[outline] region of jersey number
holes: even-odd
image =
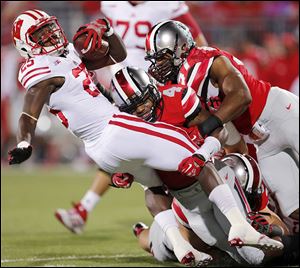
[[[72,73],[75,78],[79,77],[79,76],[82,72],[84,73],[86,78],[82,81],[84,89],[87,93],[94,97],[97,97],[100,93],[100,92],[96,86],[92,82],[92,80],[90,76],[83,63],[80,64],[80,65],[73,69],[72,68]]]
[[[24,63],[22,64],[21,69],[22,74],[26,69],[34,64],[34,60],[33,59],[29,59]]]
[[[179,92],[181,91],[181,87],[173,87],[165,90],[163,90],[163,94],[169,97],[173,97],[175,96],[175,92]]]
[[[147,34],[151,29],[151,23],[148,21],[139,21],[134,24],[134,31],[137,37],[145,38]],[[128,21],[117,20],[116,22],[116,26],[123,26],[124,28],[122,36],[122,39],[124,39],[128,31],[130,26],[130,22]]]

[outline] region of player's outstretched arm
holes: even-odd
[[[58,86],[61,86],[62,78],[53,78],[41,82],[36,85],[32,87],[26,92],[24,100],[23,110],[19,119],[19,122],[17,134],[17,146],[8,152],[9,156],[9,164],[17,164],[21,163],[26,160],[30,157],[32,152],[32,148],[31,143],[34,136],[36,125],[42,109],[44,104],[48,100],[51,93],[55,91]]]

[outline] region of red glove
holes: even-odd
[[[214,110],[218,110],[222,102],[221,101],[220,97],[218,96],[213,96],[215,97],[210,97],[208,100],[207,104],[209,108],[213,108]]]
[[[88,36],[87,37],[84,43],[83,49],[87,51],[83,51],[83,55],[89,51],[93,51],[96,49],[100,49],[100,48],[102,44],[102,36],[106,33],[110,31],[111,29],[109,22],[107,19],[103,18],[104,19],[98,19],[82,26],[79,28],[73,38],[73,42],[80,36],[84,34]]]
[[[111,186],[114,186],[118,188],[130,188],[134,180],[134,176],[128,173],[114,173],[112,176],[111,180],[113,185]]]
[[[183,175],[191,177],[194,177],[199,175],[206,162],[203,156],[199,154],[195,154],[190,157],[186,158],[180,163],[178,167],[178,171]]]

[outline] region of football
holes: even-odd
[[[84,45],[87,37],[87,33],[83,33],[83,34],[78,36],[73,42],[75,50],[77,51],[80,56],[80,57],[84,58],[89,61],[96,61],[102,59],[107,53],[109,48],[109,44],[108,39],[107,37],[103,35],[102,37],[101,44],[100,48],[97,48],[97,42],[96,44],[96,48],[94,49],[90,48],[90,45],[92,41],[93,43],[93,39],[92,37],[90,43],[85,50]]]

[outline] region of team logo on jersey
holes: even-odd
[[[58,59],[54,62],[54,65],[57,65],[61,63],[61,61],[62,60]]]

